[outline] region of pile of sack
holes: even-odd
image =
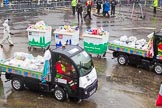
[[[86,31],[87,34],[95,35],[99,35],[100,36],[105,35],[105,32],[102,27],[100,28],[92,28]]]
[[[73,32],[79,30],[79,27],[78,26],[74,26],[64,25],[65,26],[60,26],[59,29],[56,29],[57,32]]]
[[[45,23],[44,21],[40,21],[38,22],[34,25],[31,25],[27,28],[29,29],[42,30],[49,30],[50,28],[51,27],[46,24]]]
[[[12,66],[17,67],[24,69],[32,70],[34,71],[43,72],[44,65],[44,61],[45,61],[44,57],[43,57],[39,55],[36,57],[35,57],[31,54],[26,53],[22,52],[15,52],[13,57],[10,59],[4,62],[4,64]]]
[[[125,35],[123,36],[122,36],[118,39],[111,42],[113,44],[117,44],[117,45],[129,47],[138,49],[147,50],[148,46],[148,42],[144,39],[137,40],[137,38],[133,36],[128,37]]]

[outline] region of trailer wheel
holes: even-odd
[[[162,65],[160,64],[155,64],[154,70],[156,74],[160,75],[161,73],[162,75]]]
[[[117,59],[118,63],[121,65],[126,65],[128,62],[128,58],[124,55],[119,55]]]
[[[16,91],[20,91],[24,89],[24,85],[23,81],[19,78],[13,78],[11,82],[11,84],[14,90],[15,89]]]
[[[66,99],[66,95],[64,90],[62,88],[58,87],[56,87],[54,91],[54,95],[57,100],[62,102],[63,101]]]

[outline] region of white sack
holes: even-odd
[[[133,42],[137,41],[137,38],[133,36],[131,36],[128,38],[128,42]]]
[[[135,42],[133,41],[134,42],[130,42],[126,45],[128,45],[128,47],[135,48]]]
[[[120,41],[125,42],[128,40],[128,37],[125,35],[120,37]]]

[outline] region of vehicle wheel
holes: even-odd
[[[59,101],[64,101],[66,99],[66,95],[64,90],[62,88],[58,87],[56,89],[55,87],[54,94],[55,98]]]
[[[162,65],[160,64],[156,64],[154,68],[155,73],[159,75],[162,74]]]
[[[18,78],[13,78],[11,82],[11,84],[14,90],[15,89],[16,91],[20,91],[24,89],[24,84],[22,80]]]
[[[103,55],[104,58],[106,55],[106,51]]]
[[[118,63],[121,65],[126,65],[128,62],[128,60],[126,56],[124,55],[119,55],[117,59]]]

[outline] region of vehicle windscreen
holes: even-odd
[[[87,53],[88,52],[83,51],[82,52],[72,57],[72,59],[75,63],[76,64],[80,74],[80,76],[83,76],[87,74],[92,70],[93,66],[93,64],[91,58]]]

